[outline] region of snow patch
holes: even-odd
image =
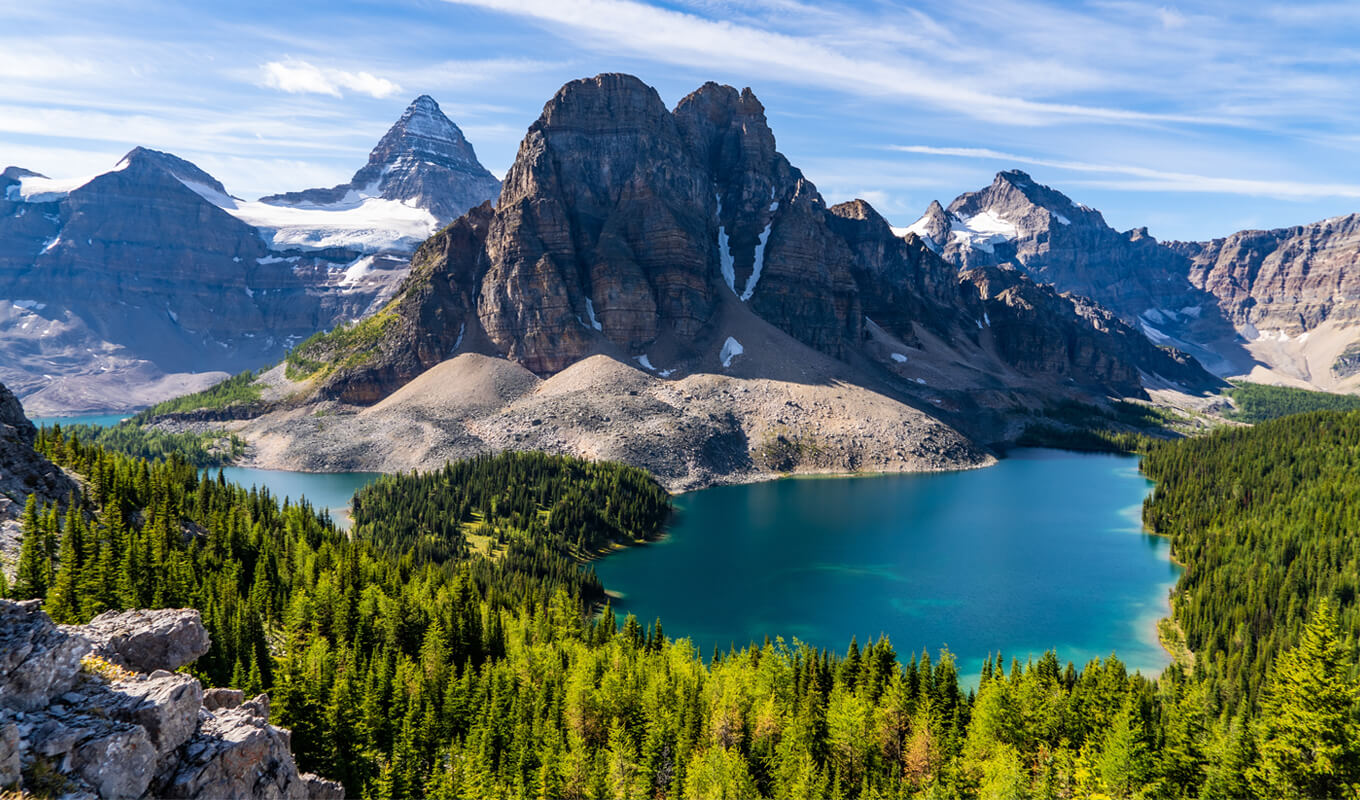
[[[1163,324],[1168,321],[1165,316],[1156,308],[1144,310],[1141,316],[1149,322],[1156,324]]]
[[[12,303],[15,308],[22,310],[42,310],[46,308],[46,304],[33,300],[17,300]]]
[[[921,384],[919,385],[924,385],[926,384],[926,380],[919,377],[915,379],[916,383]]]
[[[339,286],[355,286],[371,271],[375,260],[374,256],[365,256],[356,260],[346,267],[343,278],[339,282]]]
[[[243,290],[248,297],[253,298],[255,293],[250,287],[244,287]]]
[[[466,323],[462,322],[455,342],[451,351],[456,352],[461,345],[464,337]]]
[[[658,373],[659,376],[664,378],[668,377],[675,372],[675,368],[670,368],[672,369],[660,370]]]
[[[641,366],[649,371],[656,371],[656,368],[651,363],[647,354],[636,356],[634,358]]]
[[[590,327],[598,331],[603,331],[602,325],[597,319],[592,300],[588,297],[585,302],[588,316],[590,323]]]
[[[211,203],[245,223],[260,230],[262,239],[272,248],[322,249],[336,247],[348,248],[367,254],[385,251],[412,251],[438,229],[438,222],[430,212],[396,201],[373,197],[363,197],[352,191],[340,202],[323,206],[312,204],[289,206],[239,200],[199,183],[179,179],[181,183]]]
[[[734,258],[730,251],[728,236],[723,225],[719,224],[718,231],[718,245],[721,262],[721,273],[727,285],[736,295],[735,280]],[[721,219],[722,204],[720,195],[715,195],[717,199],[717,212],[719,220]]]
[[[71,192],[77,190],[100,176],[124,170],[129,165],[125,158],[112,169],[106,172],[82,177],[61,179],[45,178],[32,176],[20,178],[18,186],[12,186],[7,189],[6,196],[7,200],[31,203],[51,202],[63,199]]]
[[[1145,335],[1156,344],[1165,345],[1174,341],[1172,337],[1152,326],[1145,320],[1140,320],[1139,324]]]
[[[1058,222],[1063,225],[1071,225],[1071,220],[1063,215],[1059,213],[1055,212],[1051,212],[1056,220]]]
[[[990,209],[969,217],[961,217],[952,215],[951,236],[965,246],[993,254],[995,245],[1013,240],[1020,235],[1016,225],[1002,218],[995,212]]]
[[[906,227],[891,227],[892,233],[900,238],[904,238],[909,232],[917,235],[929,249],[938,254],[941,252],[941,246],[926,232],[930,219],[929,214],[924,214],[917,221]]]
[[[908,357],[905,354],[893,352],[891,355],[892,360],[898,363],[905,363],[908,361]]]
[[[59,244],[61,240],[59,235],[46,242],[40,253],[45,253],[49,252]]]
[[[735,357],[744,353],[744,347],[734,338],[729,336],[724,343],[719,355],[724,368],[730,367],[732,362]]]
[[[1199,318],[1202,312],[1202,307],[1198,305],[1182,307],[1180,310],[1180,314],[1197,319]]]
[[[986,326],[990,327],[991,325],[989,314],[984,310],[984,321]]]
[[[174,323],[178,324],[179,321],[177,313],[170,309],[169,305],[167,303],[166,307],[166,311],[168,315]]]
[[[754,249],[753,266],[752,272],[740,297],[743,302],[748,301],[753,294],[762,272],[763,266],[764,251],[772,228],[772,222],[765,226]]]

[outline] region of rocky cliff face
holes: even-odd
[[[865,350],[872,326],[901,345],[921,346],[926,339],[964,345],[949,357],[968,362],[975,347],[1018,367],[1052,359],[1030,358],[1016,342],[1004,347],[980,334],[986,299],[919,236],[901,237],[863,200],[828,209],[815,187],[779,154],[761,104],[750,91],[709,83],[667,111],[654,90],[629,75],[604,75],[564,85],[527,133],[495,209],[482,206],[433,238],[418,252],[412,276],[396,300],[381,312],[381,337],[340,335],[312,343],[300,355],[323,368],[319,397],[371,405],[458,351],[506,357],[541,375],[551,375],[595,353],[637,363],[663,377],[730,369],[737,354],[753,370],[767,354],[746,353],[741,338],[757,321],[838,360],[896,379],[904,362]],[[1082,387],[1138,394],[1138,370],[1183,377],[1200,386],[1209,377],[1175,367],[1174,359],[1149,346],[1135,365],[1118,361],[1128,349],[1043,372],[1081,377]],[[1097,335],[1100,323],[1064,301],[1042,304],[1045,323],[1078,339]]]
[[[168,154],[137,147],[106,174],[74,180],[52,180],[27,170],[8,168],[0,178],[0,376],[35,410],[54,413],[133,408],[203,386],[233,372],[277,361],[290,346],[316,332],[361,315],[390,297],[408,269],[410,252],[441,225],[494,193],[500,184],[477,163],[470,144],[429,98],[418,98],[381,142],[355,180],[364,182],[359,193],[338,186],[332,203],[308,194],[289,207],[231,197],[221,183],[189,162]]]
[[[336,799],[343,797],[343,787],[315,776],[299,774],[289,750],[288,731],[269,725],[269,698],[263,694],[247,702],[239,690],[205,689],[190,675],[172,672],[206,653],[211,643],[196,610],[108,612],[84,626],[55,626],[36,601],[17,603],[0,599],[0,789],[75,797],[128,798],[249,798]]]
[[[313,189],[263,197],[260,202],[284,206],[323,207],[356,202],[373,197],[396,201],[430,211],[441,226],[472,208],[495,199],[500,190],[500,182],[478,161],[473,148],[456,124],[446,117],[433,97],[422,95],[414,100],[371,152],[367,164],[357,171],[350,182],[326,189]]]
[[[1360,323],[1360,215],[1352,214],[1302,226],[1264,231],[1242,231],[1223,239],[1200,243],[1170,243],[1168,248],[1190,259],[1189,278],[1192,284],[1216,296],[1223,310],[1235,325],[1296,336],[1314,329],[1329,320],[1345,324]]]
[[[39,502],[64,502],[77,487],[75,482],[60,469],[34,450],[36,430],[24,414],[18,400],[4,385],[0,383],[0,570],[11,578],[17,564],[23,532],[18,521],[28,496],[34,494]]]

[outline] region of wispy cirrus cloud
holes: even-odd
[[[353,72],[339,69],[318,67],[307,61],[295,59],[272,61],[260,66],[261,85],[293,94],[314,93],[340,98],[345,90],[381,99],[400,92],[403,88],[394,82],[365,71]]]
[[[1036,166],[1072,172],[1125,177],[1117,179],[1082,181],[1082,185],[1091,185],[1124,190],[1229,194],[1288,199],[1311,199],[1327,197],[1360,198],[1360,184],[1326,183],[1270,180],[1202,175],[1121,164],[1101,164],[1035,157],[983,148],[958,148],[921,145],[892,145],[887,149],[905,153],[995,161]]]
[[[1233,124],[1229,119],[1174,112],[1153,112],[1096,104],[1044,102],[990,91],[956,75],[938,75],[921,60],[904,54],[890,59],[864,57],[848,42],[838,45],[821,37],[785,33],[758,26],[708,18],[632,0],[445,0],[450,3],[492,10],[570,30],[614,51],[626,51],[658,61],[712,69],[716,67],[814,84],[825,88],[912,99],[978,119],[1036,125],[1076,119],[1116,122]]]

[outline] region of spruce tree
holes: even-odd
[[[37,521],[36,502],[34,495],[29,495],[22,518],[22,528],[23,536],[20,555],[12,597],[19,600],[45,597],[49,587],[47,576],[51,567],[44,536]]]
[[[1358,691],[1350,662],[1338,634],[1336,618],[1328,600],[1321,600],[1295,648],[1281,653],[1266,684],[1257,725],[1258,764],[1248,773],[1253,789],[1261,795],[1282,798],[1313,798],[1353,796],[1360,781],[1360,727],[1356,718]]]

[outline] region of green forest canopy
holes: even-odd
[[[351,795],[370,797],[787,797],[1354,796],[1357,782],[1355,651],[1355,474],[1360,414],[1320,413],[1153,447],[1143,464],[1158,484],[1145,512],[1187,567],[1177,593],[1176,616],[1200,656],[1192,676],[1172,668],[1158,680],[1128,673],[1114,656],[1077,668],[1050,654],[1028,664],[989,661],[975,693],[963,693],[949,653],[900,656],[886,639],[833,654],[779,639],[704,661],[687,640],[670,639],[654,624],[587,613],[600,583],[576,558],[602,543],[651,537],[664,519],[665,494],[654,489],[638,502],[636,473],[556,457],[507,455],[465,462],[432,474],[391,477],[361,499],[355,538],[339,533],[325,514],[206,476],[176,457],[153,464],[44,432],[39,445],[54,461],[88,478],[88,491],[66,513],[30,504],[15,597],[41,597],[59,621],[81,621],[106,608],[189,605],[200,609],[215,644],[194,667],[209,682],[269,690],[301,766],[343,780]],[[487,548],[467,545],[488,528]]]

